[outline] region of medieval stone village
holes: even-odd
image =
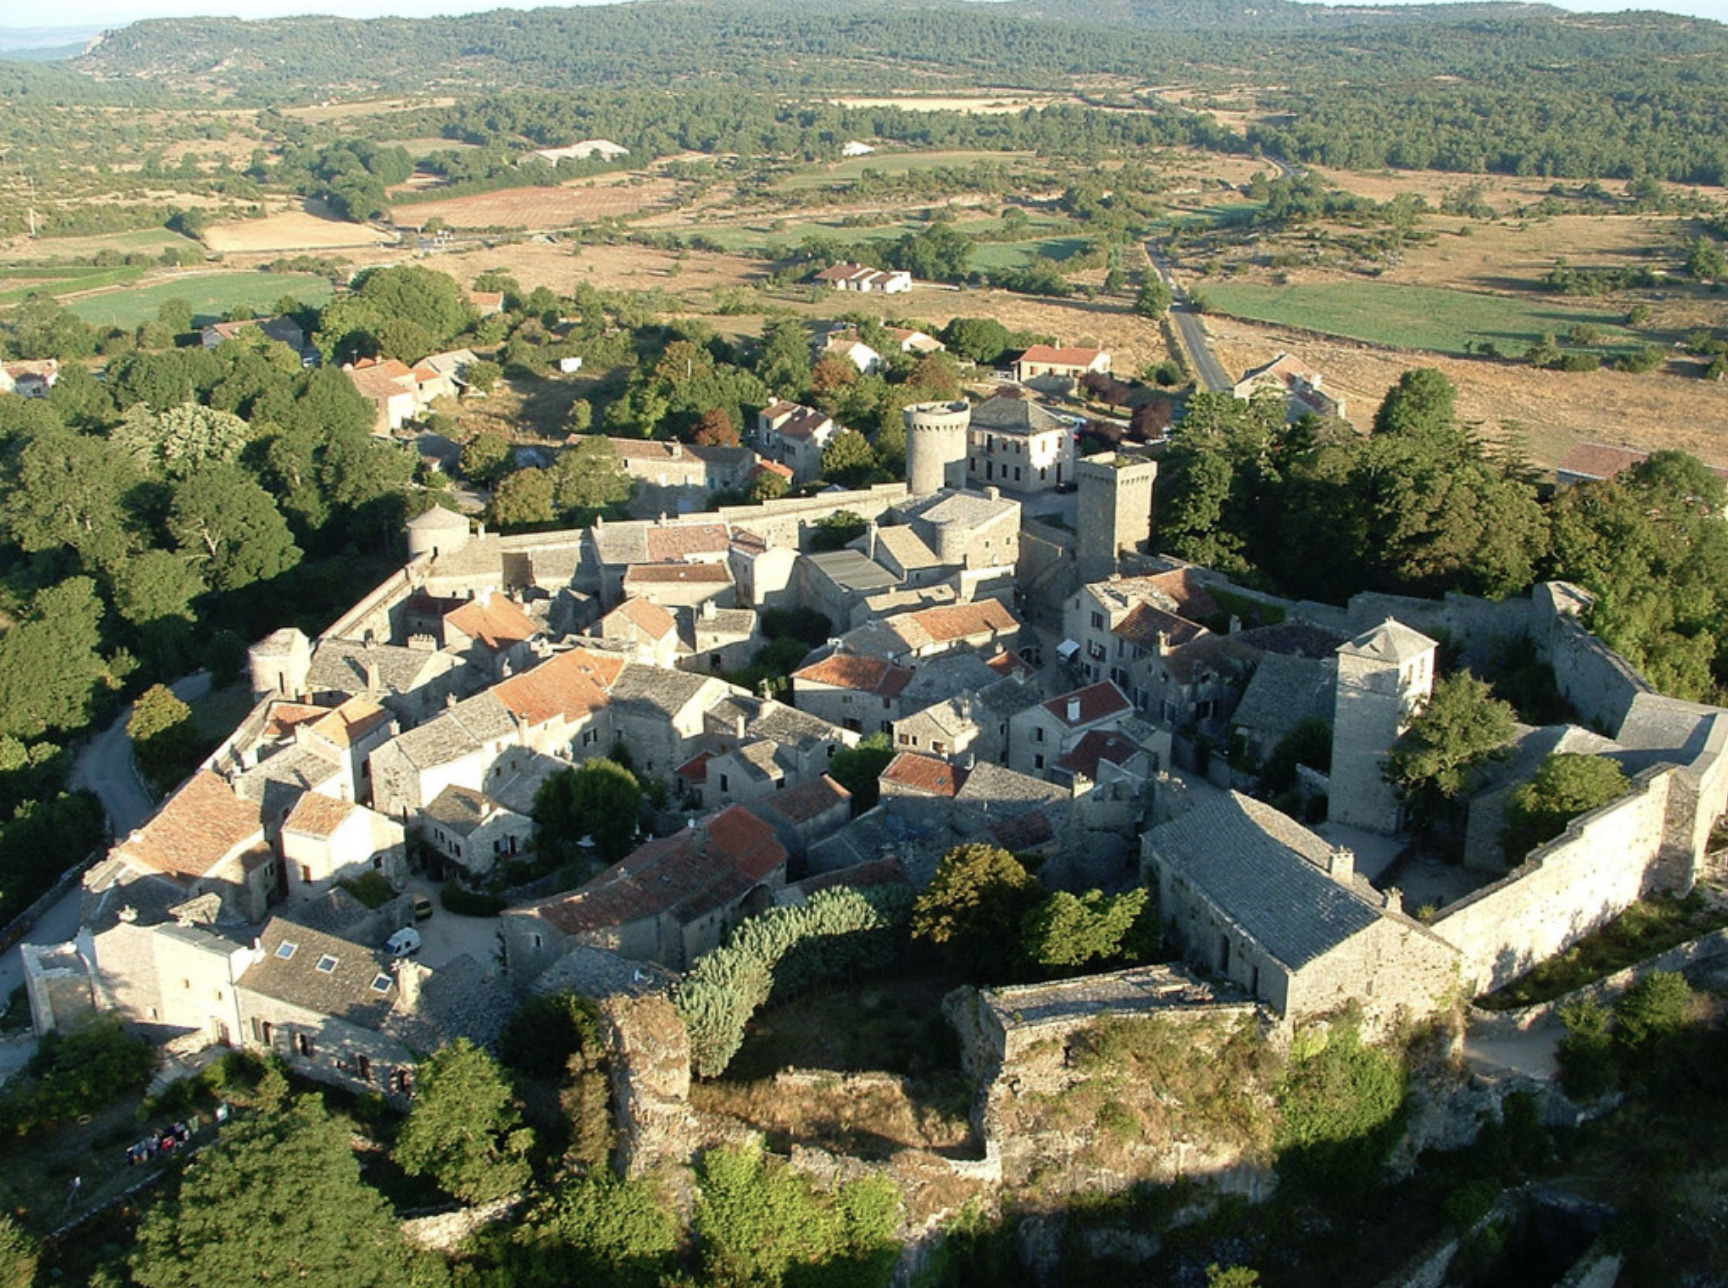
[[[955,990],[941,1003],[971,1083],[970,1137],[959,1150],[902,1149],[886,1164],[927,1221],[991,1184],[1023,1184],[1059,1164],[1066,1190],[1111,1183],[1079,1134],[1028,1127],[1028,1096],[1081,1077],[1062,1056],[1087,1032],[1127,1016],[1199,1026],[1247,1016],[1273,1042],[1347,1014],[1371,1036],[1443,1019],[1458,1051],[1507,1022],[1468,1005],[1585,938],[1645,896],[1693,890],[1728,793],[1728,711],[1664,697],[1579,622],[1587,597],[1562,582],[1502,601],[1357,595],[1344,607],[1276,599],[1148,549],[1157,460],[1135,448],[1075,458],[1075,434],[1027,386],[1008,381],[988,398],[908,407],[906,482],[509,537],[440,507],[407,523],[408,562],[316,638],[285,628],[251,646],[252,712],[199,770],[87,872],[75,939],[24,947],[30,1014],[39,1035],[112,1013],[157,1043],[169,1074],[188,1075],[231,1047],[272,1054],[296,1074],[410,1105],[418,1061],[459,1037],[487,1047],[524,994],[573,992],[593,1000],[604,1023],[622,1170],[639,1176],[748,1130],[692,1104],[692,1046],[678,1002],[680,978],[755,918],[841,890],[925,889],[955,847],[990,845],[1030,859],[1048,889],[1150,892],[1172,960],[1045,983]],[[1409,820],[1385,762],[1433,692],[1442,640],[1458,666],[1521,642],[1549,666],[1576,722],[1517,729],[1508,754],[1472,787],[1460,863],[1427,858],[1408,845]],[[510,890],[498,916],[432,915],[423,870],[479,887],[535,840],[535,795],[550,776],[608,755],[665,787],[632,852],[574,890]],[[1500,848],[1510,790],[1555,752],[1610,758],[1631,789],[1511,862]],[[822,612],[835,634],[795,669],[788,701],[718,679],[760,648],[762,615],[781,608]],[[1252,1193],[1267,1182],[1243,1150],[1148,1140],[1139,1165]],[[1330,763],[1302,767],[1286,812],[1256,797],[1257,766],[1304,719],[1331,725]],[[827,419],[809,408],[775,405],[737,456],[791,473]],[[893,748],[867,810],[827,772],[835,757],[878,734]],[[1552,1071],[1474,1054],[1490,1088],[1551,1087]],[[864,519],[865,532],[840,550],[810,550],[814,525],[841,510]],[[676,446],[626,467],[673,499],[682,458]],[[1109,355],[1054,350],[1058,384]],[[392,897],[368,907],[344,885],[378,874]]]

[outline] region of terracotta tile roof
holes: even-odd
[[[764,460],[753,466],[748,476],[751,480],[764,473],[772,473],[790,482],[795,478],[795,472],[791,467],[779,462]]]
[[[391,712],[364,697],[355,696],[348,699],[311,725],[313,731],[337,747],[348,748],[355,742],[391,720]]]
[[[127,837],[117,848],[129,861],[181,879],[203,877],[239,846],[263,835],[258,807],[239,797],[219,775],[207,770],[194,775],[143,828]]]
[[[677,631],[677,622],[672,613],[648,600],[640,598],[631,598],[626,600],[608,616],[623,617],[652,639],[661,640]]]
[[[710,752],[701,752],[673,770],[674,776],[690,783],[705,783],[707,776],[707,766],[712,756]]]
[[[1129,598],[1167,599],[1166,607],[1191,621],[1198,621],[1220,612],[1220,607],[1208,592],[1203,582],[1188,568],[1178,568],[1166,572],[1125,579],[1113,587]]]
[[[965,781],[966,773],[964,769],[934,757],[903,751],[883,771],[879,778],[928,795],[951,798],[956,795]]]
[[[269,708],[262,732],[265,737],[277,739],[289,736],[296,726],[310,722],[317,722],[329,714],[329,709],[308,704],[288,702],[272,702]]]
[[[485,599],[477,598],[464,603],[462,607],[446,616],[445,621],[492,651],[499,652],[526,641],[541,633],[536,625],[520,607],[503,595],[493,594]]]
[[[326,837],[333,835],[347,818],[358,808],[354,803],[333,798],[314,792],[306,792],[298,801],[284,823],[284,829],[311,836]]]
[[[479,308],[503,307],[504,293],[500,290],[499,292],[471,290],[468,295],[472,303]]]
[[[414,373],[398,359],[361,359],[345,369],[358,391],[368,399],[379,400],[414,392]]]
[[[1165,647],[1173,647],[1188,643],[1207,633],[1205,628],[1147,602],[1139,602],[1112,630],[1112,634],[1150,650],[1157,650],[1162,634]]]
[[[909,883],[900,859],[891,857],[867,862],[810,877],[792,887],[806,898],[824,890],[840,888],[869,889]]]
[[[818,778],[776,793],[753,804],[766,808],[793,822],[806,822],[839,805],[849,803],[852,793],[829,776],[824,775]]]
[[[834,426],[830,417],[819,410],[800,405],[793,404],[788,412],[782,413],[786,418],[773,427],[783,438],[808,439]]]
[[[1589,479],[1606,479],[1614,477],[1647,459],[1649,453],[1635,449],[1601,444],[1588,443],[1575,445],[1569,449],[1557,469],[1557,473],[1570,474]],[[1728,469],[1711,464],[1710,469],[1720,477],[1728,478]]]
[[[1133,705],[1113,682],[1104,681],[1057,697],[1043,704],[1045,709],[1068,727],[1076,727],[1131,710]],[[1069,719],[1069,705],[1076,700],[1079,704],[1078,719]]]
[[[731,574],[724,563],[707,564],[635,564],[627,567],[622,584],[627,588],[634,584],[731,584]]]
[[[882,658],[854,654],[837,653],[793,673],[792,679],[891,698],[899,695],[913,678],[914,672]]]
[[[648,842],[576,892],[524,907],[569,936],[604,929],[665,913],[684,921],[743,895],[785,863],[788,857],[771,826],[740,806],[733,806],[669,837]]]
[[[1140,750],[1137,744],[1118,733],[1094,730],[1086,734],[1074,748],[1057,762],[1057,767],[1075,773],[1093,781],[1097,780],[1099,762],[1104,761],[1118,765],[1123,764]]]
[[[532,669],[507,679],[492,688],[491,693],[513,713],[533,725],[545,724],[555,716],[576,720],[606,706],[609,699],[606,693],[623,668],[624,660],[596,651],[579,649],[556,655]]]
[[[981,600],[973,603],[929,608],[908,615],[927,633],[933,642],[946,643],[981,634],[1011,633],[1020,630],[1021,623],[1009,609],[996,600]]]
[[[1034,345],[1023,352],[1019,362],[1087,367],[1105,352],[1099,349],[1074,347],[1060,348],[1044,345]]]
[[[1007,677],[1019,676],[1029,677],[1034,673],[1030,666],[1010,652],[1005,651],[985,660],[985,664],[1002,676]]]
[[[724,553],[730,544],[726,525],[722,523],[701,523],[652,528],[647,531],[647,549],[651,562],[674,562],[698,554]]]

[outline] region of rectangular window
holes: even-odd
[[[298,1054],[304,1058],[313,1058],[316,1054],[316,1045],[312,1036],[304,1031],[296,1034],[295,1043]]]
[[[356,1071],[360,1079],[367,1082],[371,1082],[370,1062],[368,1057],[364,1055],[356,1055]]]
[[[301,879],[303,883],[308,884],[312,883],[313,879],[311,869],[309,865],[301,864]]]
[[[729,776],[722,773],[719,777],[719,787],[722,792],[727,792],[729,789]]]
[[[1034,756],[1034,768],[1041,771],[1045,766],[1045,757],[1041,753]]]
[[[1104,615],[1098,611],[1093,611],[1090,616],[1092,629],[1104,629]]]
[[[1041,726],[1035,726],[1033,732],[1035,742],[1041,743],[1045,741],[1045,729]]]

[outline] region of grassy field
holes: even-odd
[[[1493,343],[1505,356],[1519,354],[1548,333],[1563,337],[1569,328],[1582,322],[1599,328],[1609,344],[1630,345],[1634,338],[1619,325],[1622,314],[1600,308],[1571,307],[1537,298],[1526,300],[1444,289],[1365,282],[1339,282],[1278,287],[1223,283],[1202,285],[1199,290],[1213,310],[1250,320],[1288,326],[1388,346],[1463,355],[1466,341]]]
[[[903,220],[871,227],[847,226],[837,219],[780,220],[739,225],[706,227],[696,231],[729,251],[782,256],[799,246],[807,237],[818,236],[859,243],[898,241],[904,235],[930,227],[922,220]],[[978,243],[970,260],[972,268],[987,271],[1024,267],[1039,255],[1061,261],[1085,250],[1086,238],[1074,234],[1075,225],[1067,219],[1036,215],[1023,223],[1026,231],[1037,235],[1019,241]],[[998,217],[956,222],[953,227],[973,236],[998,232],[1004,225]]]
[[[970,258],[971,268],[985,272],[1023,268],[1039,257],[1061,262],[1085,251],[1089,240],[1079,236],[1055,236],[1026,241],[987,243],[977,245]]]
[[[0,256],[0,264],[12,259],[33,261],[84,258],[108,250],[156,255],[171,247],[197,246],[189,239],[161,227],[127,232],[75,237],[43,238],[32,241],[18,240],[9,245]]]
[[[1033,154],[1028,152],[961,151],[891,152],[844,160],[831,165],[802,172],[788,177],[778,185],[783,191],[833,186],[855,182],[867,169],[890,177],[924,170],[969,166],[979,162],[1009,163],[1030,158]]]
[[[140,266],[120,266],[110,268],[30,269],[0,270],[0,279],[20,281],[26,283],[0,292],[0,306],[18,303],[33,293],[44,292],[57,296],[120,285],[140,279],[145,270]]]
[[[73,301],[68,309],[91,324],[131,328],[156,317],[162,302],[177,297],[190,301],[197,324],[220,320],[237,307],[268,311],[283,296],[292,296],[302,304],[320,306],[331,300],[334,291],[328,279],[311,275],[234,272],[185,275],[154,281],[131,290],[111,292]]]

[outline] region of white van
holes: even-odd
[[[394,958],[402,958],[418,952],[422,945],[422,939],[419,931],[412,927],[406,927],[393,933],[386,942],[385,948],[388,955]]]

